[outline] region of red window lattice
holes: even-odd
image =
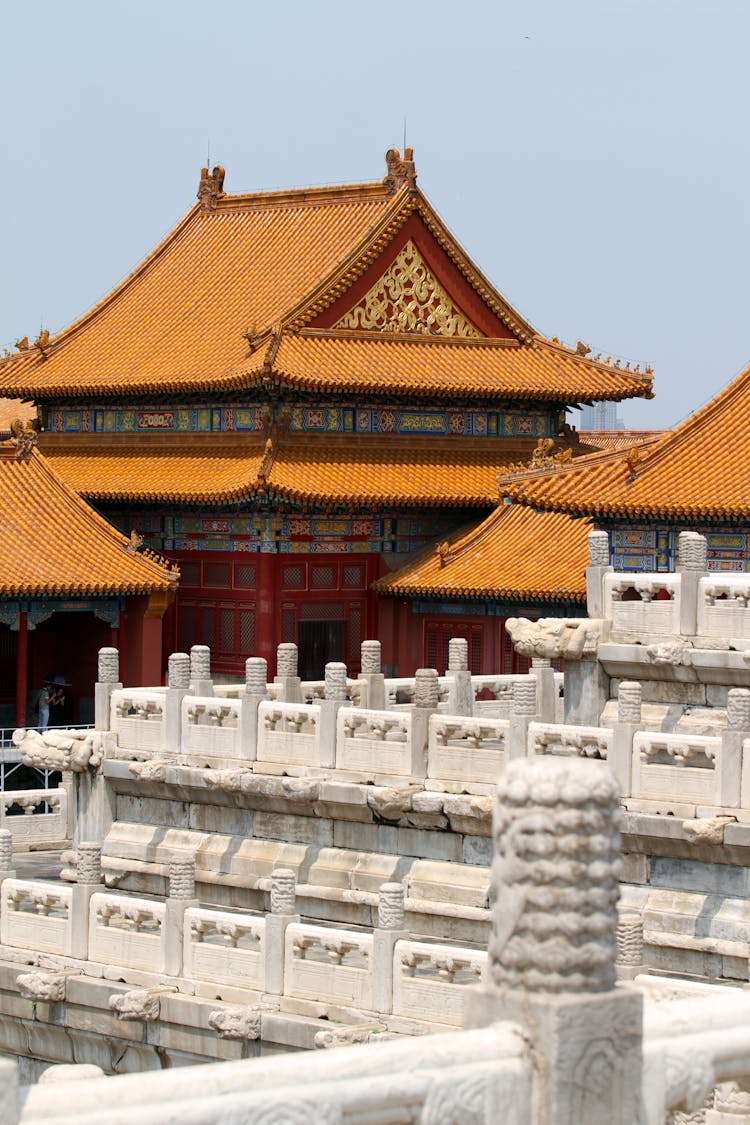
[[[350,608],[348,635],[348,645],[349,649],[348,658],[350,664],[355,664],[359,662],[361,655],[362,629],[362,610],[360,606],[356,605]]]
[[[361,565],[345,565],[343,568],[343,587],[349,589],[363,589],[365,584],[364,577],[364,567]]]
[[[316,589],[331,589],[336,588],[335,568],[332,566],[313,566],[311,577],[311,588]]]
[[[282,610],[282,643],[296,643],[296,618],[295,611],[293,606],[285,606]]]
[[[344,620],[345,617],[343,604],[339,602],[321,602],[319,603],[307,602],[300,605],[299,616],[299,620],[314,621],[333,621]]]
[[[304,587],[304,566],[284,566],[282,572],[282,586],[286,589],[299,589]]]
[[[255,588],[256,582],[256,566],[247,564],[237,564],[235,567],[235,585],[239,587]]]
[[[239,615],[239,645],[240,651],[245,657],[253,655],[255,644],[255,614],[254,610],[248,609],[242,609]]]

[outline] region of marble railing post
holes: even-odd
[[[0,888],[5,879],[10,878],[15,878],[16,873],[13,867],[13,845],[12,834],[9,829],[2,828],[0,831]]]
[[[413,705],[411,709],[412,723],[412,758],[410,772],[412,777],[426,777],[429,736],[429,718],[438,710],[439,691],[438,674],[436,669],[421,668],[416,670]]]
[[[587,614],[590,618],[597,619],[604,617],[604,598],[603,594],[604,576],[614,569],[610,564],[609,538],[607,531],[591,531],[588,536],[589,564],[585,571],[587,610]]]
[[[325,768],[334,768],[336,759],[336,723],[338,710],[346,705],[347,677],[346,664],[339,662],[330,662],[325,665],[325,697],[319,701],[320,713],[319,742],[320,752],[319,765]]]
[[[531,672],[536,680],[536,709],[539,721],[549,723],[556,723],[556,711],[557,689],[555,682],[555,675],[550,659],[533,657],[531,663]]]
[[[707,562],[707,539],[698,533],[688,531],[679,533],[678,544],[678,560],[677,571],[681,574],[680,587],[680,620],[679,633],[684,636],[695,636],[697,632],[698,596],[700,579],[705,575]]]
[[[214,695],[210,664],[210,648],[205,645],[193,645],[190,650],[190,692],[197,696],[210,696]]]
[[[92,895],[101,889],[102,879],[102,849],[99,842],[81,841],[78,845],[76,854],[77,880],[72,889],[71,909],[71,951],[73,957],[83,960],[88,959],[88,943],[90,902]]]
[[[181,976],[183,971],[184,929],[184,916],[186,909],[199,906],[199,902],[195,892],[195,882],[196,866],[195,859],[191,858],[171,861],[169,866],[168,893],[165,904],[164,928],[165,971],[168,976]]]
[[[367,693],[366,708],[373,710],[385,710],[385,679],[382,673],[381,660],[381,643],[376,640],[364,640],[361,645],[361,669],[360,678],[366,681],[367,687]]]
[[[531,677],[527,680],[515,681],[512,686],[512,697],[509,718],[508,747],[508,755],[509,759],[521,758],[527,755],[528,728],[530,723],[536,720],[537,714],[536,694],[537,690],[536,680]]]
[[[508,1019],[525,1027],[536,1062],[535,1121],[559,1125],[629,1125],[640,1119],[642,1020],[643,994],[616,986],[616,937],[620,866],[618,825],[619,799],[615,779],[595,763],[577,758],[538,757],[510,761],[499,781],[493,826],[494,858],[492,871],[493,905],[487,981],[467,1006],[467,1023],[479,1026]]]
[[[281,996],[284,991],[285,930],[290,924],[299,922],[300,916],[295,910],[296,888],[296,874],[291,868],[276,868],[271,874],[270,913],[266,914],[264,947],[265,963],[265,993]]]
[[[405,916],[404,905],[405,893],[403,885],[396,883],[387,883],[380,886],[378,898],[378,925],[373,931],[373,938],[371,967],[373,998],[373,1008],[377,1013],[388,1014],[392,1012],[393,1002],[394,950],[396,941],[410,937],[405,925]]]
[[[471,716],[473,712],[473,692],[468,662],[468,641],[463,638],[450,638],[449,643],[449,660],[446,675],[449,679],[448,713],[452,715]]]
[[[167,689],[165,693],[164,711],[165,741],[164,749],[166,753],[175,755],[181,752],[181,705],[183,699],[190,689],[190,657],[184,653],[174,653],[169,657],[168,665]]]
[[[106,647],[100,649],[98,653],[98,678],[94,688],[95,693],[94,702],[94,726],[97,731],[107,731],[111,729],[110,714],[110,703],[112,691],[122,689],[122,684],[119,679],[119,653],[116,648]]]
[[[283,702],[302,703],[301,682],[298,675],[298,652],[297,645],[292,643],[283,643],[278,645],[277,652],[277,674],[274,678],[274,683],[282,686]]]
[[[750,735],[750,690],[742,688],[735,688],[728,691],[727,702],[727,727],[721,733],[720,775],[719,780],[720,793],[719,805],[729,808],[742,807],[745,787],[750,780],[742,776],[748,770],[743,761],[743,743]]]
[[[267,660],[261,657],[249,657],[245,663],[245,689],[242,701],[241,722],[241,743],[244,759],[255,761],[257,756],[258,708],[260,703],[267,699]]]
[[[617,720],[613,725],[613,737],[608,763],[618,782],[621,797],[630,797],[632,787],[633,749],[633,737],[642,726],[642,685],[636,681],[621,681],[618,690],[618,713]]]

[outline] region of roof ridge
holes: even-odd
[[[595,356],[590,356],[588,351],[567,345],[556,339],[547,337],[537,332],[532,343],[572,358],[605,372],[629,376],[644,383],[653,384],[653,370],[647,365],[642,373],[639,369],[639,363],[634,370],[628,365],[621,367],[619,359],[612,363],[608,363],[598,358],[599,353]]]
[[[224,210],[287,206],[301,203],[312,205],[339,202],[343,203],[360,201],[365,198],[371,197],[376,198],[388,197],[392,194],[388,190],[383,180],[340,184],[277,189],[234,194],[224,193],[217,199],[215,210]]]

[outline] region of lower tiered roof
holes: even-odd
[[[379,593],[392,595],[511,601],[580,602],[585,601],[585,570],[588,560],[587,536],[591,526],[586,522],[555,513],[539,513],[531,509],[514,505],[500,505],[480,524],[458,532],[441,544],[432,546],[400,570],[378,580],[373,586]]]
[[[179,573],[152,552],[138,550],[137,545],[113,528],[64,483],[43,456],[33,449],[18,456],[15,442],[0,443],[0,597],[103,596],[166,593],[176,589]]]
[[[260,435],[234,439],[221,435],[149,442],[143,438],[124,444],[101,437],[78,443],[68,437],[48,441],[45,445],[54,466],[70,487],[90,500],[112,502],[229,503],[264,495],[315,506],[362,507],[491,507],[497,500],[497,475],[530,454],[533,444],[512,442],[454,437],[439,439],[356,435],[317,437],[282,436],[270,442]]]

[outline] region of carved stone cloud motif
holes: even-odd
[[[336,323],[335,328],[435,335],[470,338],[481,338],[481,334],[455,306],[446,292],[427,266],[413,242],[409,240],[382,276],[358,304]]]

